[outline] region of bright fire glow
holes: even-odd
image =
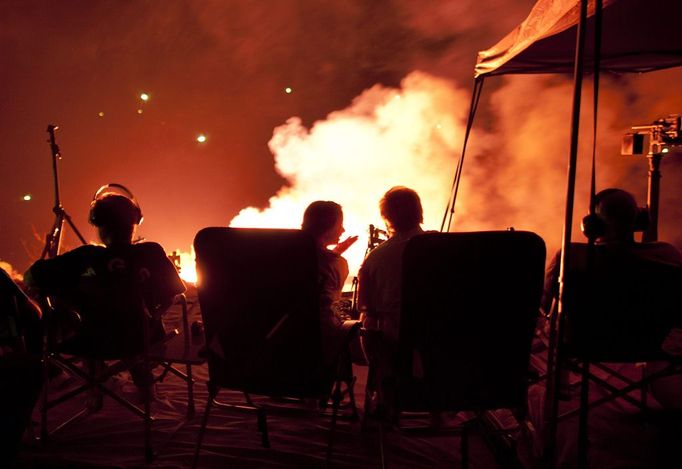
[[[190,252],[186,252],[179,250],[177,252],[180,257],[180,269],[179,274],[183,281],[190,283],[196,284],[197,280],[197,276],[195,264],[195,255],[194,250],[195,249],[191,248]]]
[[[32,198],[31,194],[26,194],[23,196],[23,200],[26,201],[31,201],[32,199]]]
[[[140,95],[140,99],[145,102],[149,100],[150,97],[149,96],[147,93],[141,93]]]
[[[207,138],[204,134],[201,134],[196,137],[196,141],[199,143],[203,143],[206,142]]]
[[[286,94],[291,94],[293,90],[292,89],[291,87],[286,87],[284,90]]]

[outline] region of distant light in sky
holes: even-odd
[[[98,114],[98,117],[104,117],[104,112],[100,111]]]
[[[291,94],[293,90],[291,87],[286,87],[284,90],[286,94]]]
[[[149,100],[149,95],[146,93],[141,93],[140,95],[140,99],[145,102]]]
[[[26,194],[23,196],[23,200],[26,201],[31,201],[32,199],[32,195],[30,194]]]
[[[137,113],[140,114],[144,113],[143,112],[143,110],[141,109],[137,109]]]
[[[196,137],[196,141],[199,143],[203,143],[206,142],[207,138],[204,134],[201,134]]]

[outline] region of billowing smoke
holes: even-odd
[[[298,227],[305,207],[315,199],[335,200],[344,206],[348,234],[365,234],[367,225],[380,222],[376,201],[386,189],[397,184],[413,187],[420,193],[425,207],[425,228],[438,229],[446,206],[452,177],[460,149],[468,103],[468,91],[456,88],[452,82],[414,71],[404,79],[400,89],[375,86],[357,97],[349,107],[331,114],[308,129],[295,117],[276,129],[270,144],[277,170],[289,183],[274,196],[265,210],[246,208],[231,222],[231,226]],[[491,121],[477,124],[491,130],[475,132],[466,160],[453,228],[459,231],[514,228],[535,231],[545,238],[550,253],[559,247],[564,215],[572,84],[567,77],[537,76],[519,76],[500,79],[503,85],[491,94],[486,118]],[[612,186],[622,187],[634,193],[643,206],[646,192],[646,157],[620,156],[621,137],[632,125],[648,122],[681,106],[667,94],[652,98],[645,93],[648,84],[613,80],[606,77],[602,85],[598,118],[597,151],[597,190]],[[586,84],[584,92],[573,239],[580,241],[579,222],[587,210],[592,146],[592,92]],[[679,197],[675,181],[679,180],[679,165],[667,165],[672,185],[664,186],[663,200],[676,208]],[[361,261],[366,236],[347,255],[354,269]],[[662,218],[662,234],[675,233],[678,218]],[[645,114],[639,109],[642,98],[654,104]]]
[[[305,207],[314,200],[334,200],[344,207],[346,235],[360,235],[361,239],[345,254],[351,264],[351,272],[355,271],[361,262],[367,240],[368,224],[383,226],[378,211],[378,202],[383,193],[392,186],[403,185],[415,189],[421,196],[424,208],[424,226],[429,229],[437,229],[446,206],[455,163],[461,144],[468,103],[468,91],[455,88],[451,82],[414,71],[405,78],[398,89],[376,85],[358,96],[347,109],[334,112],[307,130],[295,116],[276,129],[269,145],[275,157],[276,170],[290,183],[270,199],[269,207],[263,210],[251,207],[244,210],[230,222],[232,226],[299,227]]]

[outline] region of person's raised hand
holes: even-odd
[[[335,253],[339,255],[343,254],[347,249],[357,241],[358,237],[359,236],[351,236],[340,242],[331,250]]]

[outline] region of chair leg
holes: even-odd
[[[336,427],[337,415],[340,403],[342,396],[341,385],[341,381],[336,381],[332,395],[332,418],[330,427],[329,438],[327,449],[326,460],[326,464],[329,465],[331,459],[334,441],[335,431]]]
[[[187,391],[188,395],[187,420],[193,418],[195,414],[195,407],[193,389],[193,381],[192,368],[191,364],[187,364],[186,368],[187,372],[187,383],[188,387]]]
[[[460,444],[461,446],[461,457],[462,469],[468,469],[469,458],[468,429],[468,425],[464,424],[462,431]]]
[[[640,399],[641,397],[641,405],[644,412],[647,413],[647,390],[648,384],[643,384],[640,392],[641,392]],[[647,362],[641,364],[641,381],[646,383],[648,373],[647,370]]]
[[[558,308],[558,301],[553,305],[550,323],[550,330],[549,347],[547,361],[546,387],[544,407],[543,430],[543,447],[542,454],[543,466],[547,468],[554,468],[559,410],[558,390],[560,385],[562,361],[564,353],[562,345],[563,343],[563,319],[559,313]]]
[[[352,379],[346,382],[350,402],[352,410],[352,414],[351,419],[353,421],[359,421],[359,415],[358,410],[356,404],[354,392],[354,387],[356,380],[355,376]]]
[[[261,433],[262,445],[265,448],[270,448],[269,435],[267,421],[267,416],[266,409],[262,407],[257,407],[257,431]]]
[[[200,428],[194,454],[192,465],[193,469],[197,467],[199,455],[206,427],[208,422],[209,416],[214,400],[219,392],[217,386],[215,389],[209,384],[209,394],[204,414]]]
[[[153,459],[153,450],[151,440],[151,427],[152,423],[151,412],[151,397],[153,384],[150,384],[149,387],[144,394],[144,433],[145,455],[145,461],[149,464]]]
[[[48,369],[50,361],[46,356],[44,356],[43,369],[43,387],[41,395],[40,416],[41,421],[40,426],[40,439],[42,444],[46,444],[49,434],[47,427],[48,394],[49,382]]]
[[[588,425],[589,403],[589,362],[584,360],[582,368],[580,404],[579,430],[578,435],[578,468],[582,469],[586,469],[588,464]]]
[[[385,456],[385,434],[383,425],[385,424],[380,419],[378,429],[379,449],[380,461],[382,469],[388,469],[388,463]]]

